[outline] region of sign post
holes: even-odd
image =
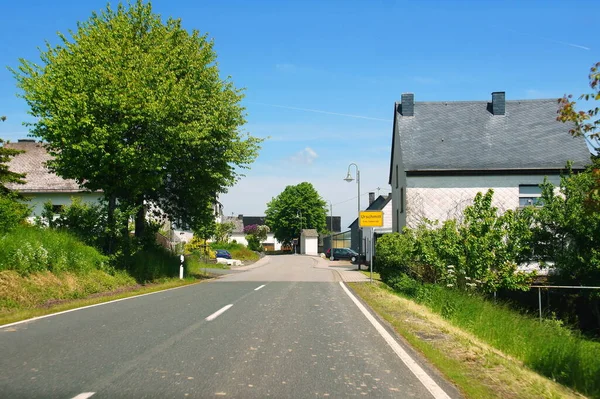
[[[369,245],[370,249],[370,263],[369,261],[370,269],[370,282],[373,283],[373,259],[374,245],[373,241],[374,235],[374,227],[383,227],[383,211],[361,211],[359,217],[359,228],[369,227],[371,232],[371,240]]]
[[[184,262],[184,255],[180,255],[180,259],[181,263],[180,262],[179,277],[181,279],[183,279],[183,275],[184,267],[183,268]]]

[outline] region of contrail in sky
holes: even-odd
[[[589,51],[592,49],[590,48],[585,46],[567,42],[557,40],[545,37],[539,36],[540,39],[555,43],[569,46]],[[506,29],[506,30],[517,34],[531,37],[535,37],[535,36],[527,34],[511,29]]]
[[[320,113],[325,114],[350,117],[361,119],[374,120],[388,122],[392,120],[364,116],[360,115],[348,114],[339,113],[327,111],[311,109],[287,106],[273,104],[254,102],[247,102],[250,104],[262,105],[280,108],[286,109],[297,110],[308,112]]]

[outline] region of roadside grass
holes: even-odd
[[[193,255],[186,256],[184,265],[186,274],[187,275],[201,276],[205,274],[203,270],[208,268],[213,269],[229,269],[229,266],[225,264],[213,262],[204,262],[202,258],[196,254],[191,254]]]
[[[379,273],[373,272],[372,277],[373,277],[373,281],[381,281],[381,278]],[[365,275],[366,277],[370,277],[370,271],[367,271],[361,270],[361,273]]]
[[[10,309],[1,308],[0,313],[0,326],[6,324],[63,311],[129,297],[180,287],[201,282],[205,279],[210,279],[209,275],[189,277],[182,280],[176,279],[163,279],[162,281],[151,284],[143,285],[132,285],[122,286],[112,291],[95,293],[83,298],[59,300],[53,300],[36,307],[13,307]],[[0,275],[0,294],[4,294],[4,277],[3,272]]]
[[[12,231],[0,236],[0,270],[13,270],[22,275],[45,271],[56,273],[66,272],[85,273],[95,270],[110,270],[109,259],[94,248],[86,245],[75,237],[67,232],[29,226],[19,226]]]
[[[574,398],[583,396],[533,371],[525,355],[540,351],[540,357],[549,356],[548,362],[559,362],[565,355],[561,347],[551,349],[550,345],[554,345],[547,333],[557,333],[556,326],[537,323],[537,329],[545,332],[536,334],[534,325],[528,325],[522,331],[518,324],[526,317],[512,312],[513,317],[496,313],[510,311],[503,307],[495,305],[481,309],[471,304],[472,321],[457,322],[460,304],[455,304],[455,310],[450,317],[445,318],[440,315],[441,307],[431,309],[431,299],[426,305],[417,303],[391,290],[383,283],[368,284],[362,283],[350,283],[351,288],[415,348],[420,351],[469,398]],[[585,348],[593,352],[579,360],[583,363],[599,356],[598,343],[586,341],[578,350]],[[598,383],[594,363],[578,367],[590,381],[591,387]],[[518,353],[514,353],[498,343],[504,339],[508,342],[513,342]],[[482,327],[474,328],[478,323],[484,323],[489,319],[491,326],[486,329]],[[477,333],[474,331],[488,331],[494,328],[499,328],[497,332],[486,334]],[[595,391],[590,391],[590,384],[586,386],[591,397],[599,397]],[[569,350],[570,339],[564,342]],[[584,391],[579,385],[574,385],[578,390]],[[555,350],[563,355],[556,357]],[[583,372],[583,367],[591,367]],[[525,333],[533,336],[520,336]],[[573,338],[572,333],[566,334]]]

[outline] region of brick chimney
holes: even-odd
[[[401,96],[401,112],[402,116],[414,116],[414,94],[412,93],[403,93]]]
[[[505,115],[505,92],[492,92],[492,114],[495,115]]]
[[[373,192],[369,192],[369,207],[375,200],[375,193]]]

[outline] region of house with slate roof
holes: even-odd
[[[392,214],[393,216],[392,192],[388,195],[381,195],[375,198],[375,193],[371,192],[369,194],[369,204],[365,211],[383,211],[383,226],[374,228],[363,228],[362,241],[362,253],[366,255],[366,259],[370,259],[372,246],[372,240],[377,236],[386,233],[392,232]],[[351,233],[351,243],[350,248],[357,252],[359,251],[358,243],[359,239],[358,218],[356,218],[349,226]]]
[[[25,151],[11,159],[8,163],[9,171],[26,174],[25,179],[25,184],[18,184],[10,183],[6,184],[8,189],[18,192],[30,200],[26,203],[32,207],[32,216],[39,216],[43,210],[44,203],[50,201],[56,212],[63,206],[72,204],[72,198],[79,198],[82,202],[93,203],[98,201],[102,194],[97,192],[90,192],[80,187],[75,180],[65,179],[55,174],[48,169],[46,164],[52,157],[46,150],[43,144],[30,139],[21,139],[14,143],[5,143],[4,146],[11,149]]]
[[[400,103],[395,103],[389,181],[392,188],[392,217],[393,231],[398,232],[405,226],[414,227],[424,218],[442,221],[451,218],[460,218],[465,207],[471,203],[477,192],[485,192],[490,188],[494,189],[494,205],[502,211],[535,204],[542,191],[538,186],[546,177],[557,186],[567,161],[572,161],[574,171],[581,171],[590,161],[590,152],[583,140],[568,135],[569,125],[556,121],[558,106],[556,99],[525,100],[505,100],[505,92],[494,92],[490,101],[416,102],[413,93],[402,94]]]

